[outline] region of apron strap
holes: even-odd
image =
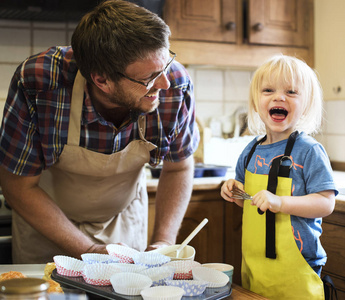
[[[267,135],[265,135],[265,136],[256,142],[253,146],[248,155],[247,160],[245,166],[246,170],[247,168],[247,167],[250,161],[253,154],[254,153],[257,146],[258,145],[263,142],[267,139]]]
[[[285,150],[284,156],[278,157],[273,160],[269,174],[268,181],[267,190],[276,195],[276,190],[278,182],[278,176],[283,177],[289,177],[290,170],[292,166],[292,161],[290,157],[291,152],[293,148],[296,138],[298,134],[298,131],[295,131],[289,136]],[[276,259],[276,253],[275,244],[276,238],[275,231],[276,233],[275,224],[275,213],[268,210],[266,213],[266,258]],[[291,164],[288,166],[281,164],[286,160],[290,160]]]
[[[79,146],[80,142],[81,118],[82,109],[84,96],[84,87],[86,83],[86,79],[81,75],[80,71],[78,71],[73,85],[71,101],[70,116],[69,121],[67,145]]]

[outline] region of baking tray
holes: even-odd
[[[52,273],[52,279],[58,282],[63,286],[67,286],[69,288],[74,288],[79,289],[88,293],[94,295],[101,297],[104,299],[131,300],[142,300],[142,296],[130,296],[122,295],[117,293],[113,290],[112,286],[98,286],[87,284],[82,277],[71,277],[63,276],[58,274],[55,268]],[[217,288],[206,288],[205,292],[198,296],[185,296],[181,298],[184,300],[205,300],[222,299],[231,295],[232,291],[230,283],[229,283],[223,287]]]

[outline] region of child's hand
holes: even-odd
[[[268,210],[269,210],[274,213],[278,213],[281,209],[282,203],[282,198],[266,190],[262,190],[253,196],[252,205],[254,205],[261,209],[260,210],[264,212]]]
[[[229,179],[222,185],[221,190],[221,196],[227,201],[231,202],[235,202],[238,206],[243,207],[243,200],[240,200],[232,198],[232,194],[231,192],[234,186],[238,187],[239,189],[243,190],[244,188],[242,183],[233,179]]]

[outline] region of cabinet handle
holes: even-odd
[[[256,23],[253,27],[254,30],[257,31],[262,31],[264,29],[264,25],[261,23]]]
[[[225,26],[226,30],[231,31],[235,30],[236,28],[236,23],[234,22],[227,22]]]

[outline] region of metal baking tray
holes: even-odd
[[[122,295],[117,293],[113,290],[112,286],[98,286],[87,284],[82,277],[70,277],[59,275],[56,270],[57,269],[53,270],[51,278],[61,284],[61,286],[65,286],[71,288],[79,289],[88,293],[94,295],[101,297],[104,299],[131,300],[142,300],[142,296],[130,296]],[[222,299],[231,295],[232,291],[230,283],[229,283],[223,287],[217,288],[206,288],[205,292],[198,296],[189,297],[185,296],[181,298],[184,300],[205,300]]]

